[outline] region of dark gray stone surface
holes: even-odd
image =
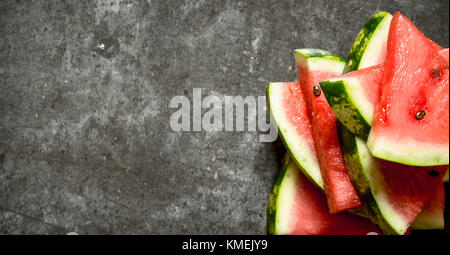
[[[265,234],[267,197],[283,152],[280,143],[259,143],[257,132],[172,132],[168,121],[174,110],[168,107],[170,99],[177,95],[192,95],[192,88],[203,88],[204,95],[220,95],[263,96],[268,81],[288,81],[297,79],[291,50],[304,47],[326,49],[345,56],[361,27],[378,7],[392,12],[399,10],[411,19],[428,36],[444,47],[449,45],[449,2],[424,0],[372,1],[221,1],[110,0],[100,1],[19,1],[1,0],[0,8],[0,234],[63,234],[74,231],[83,234]]]

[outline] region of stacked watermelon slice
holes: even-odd
[[[288,152],[270,195],[268,209],[268,234],[406,234],[411,229],[444,229],[445,190],[442,182],[449,166],[449,51],[441,47],[428,38],[409,20],[398,12],[393,15],[384,11],[378,11],[369,20],[358,35],[347,59],[323,50],[313,49],[299,49],[294,51],[300,82],[270,83],[267,88],[268,104]]]

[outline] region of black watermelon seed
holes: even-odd
[[[441,77],[441,74],[439,69],[437,68],[433,68],[432,72],[433,74],[433,78],[437,79]]]
[[[424,110],[420,110],[422,111],[417,112],[415,116],[415,117],[417,120],[421,120],[425,117],[426,113],[426,111]]]
[[[430,170],[429,172],[428,170],[428,174],[431,176],[436,177],[440,175],[440,173],[439,172],[434,170]]]
[[[315,85],[313,88],[313,94],[316,96],[320,96],[321,94],[321,90],[319,85]]]

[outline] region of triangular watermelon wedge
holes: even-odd
[[[351,214],[347,212],[331,215],[328,211],[327,201],[325,196],[318,187],[308,180],[297,167],[293,160],[287,154],[270,193],[267,213],[267,230],[269,234],[278,235],[355,235],[382,234],[371,221],[365,218]]]
[[[336,118],[320,88],[319,82],[342,74],[346,62],[343,58],[325,51],[316,49],[299,49],[294,51],[295,59],[299,76],[299,80],[311,121],[312,131],[324,186],[330,213],[337,213],[362,205],[350,179],[342,154],[337,133],[336,122]]]
[[[385,69],[380,88],[380,99],[375,112],[372,128],[369,134],[367,145],[374,156],[387,160],[409,165],[420,166],[449,165],[449,65],[448,60],[439,55],[439,50],[435,43],[426,37],[404,16],[397,12],[392,19],[387,46],[388,52],[385,64]]]
[[[312,134],[312,129],[309,116],[300,86],[299,82],[279,82],[275,83],[270,83],[267,87],[267,102],[272,115],[278,127],[280,136],[289,153],[301,171],[315,184],[323,190],[324,188],[323,181]]]

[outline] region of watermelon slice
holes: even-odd
[[[267,95],[268,105],[272,115],[278,127],[280,136],[291,156],[301,171],[320,188],[324,190],[322,178],[312,135],[312,130],[309,117],[300,87],[298,82],[282,82],[278,83],[270,83],[267,87]]]
[[[373,222],[386,234],[404,234],[410,226],[436,193],[438,188],[442,185],[442,181],[448,166],[423,167],[409,166],[373,158],[366,145],[365,141],[351,133],[345,127],[339,128],[343,153],[351,178],[357,189],[361,198],[368,207],[369,214]]]
[[[397,12],[392,19],[388,41],[388,52],[385,64],[385,69],[380,87],[381,94],[379,102],[375,112],[372,128],[369,134],[367,145],[373,155],[379,158],[409,165],[420,166],[449,165],[449,159],[449,64],[447,59],[439,55],[439,48],[427,38],[405,17]]]
[[[310,116],[312,131],[324,186],[330,213],[336,213],[360,206],[361,204],[356,191],[352,184],[345,165],[340,146],[336,126],[336,118],[317,82],[341,75],[345,64],[345,60],[326,51],[313,49],[300,49],[294,51],[294,54],[297,66],[301,88],[306,102],[306,106]]]
[[[370,220],[346,212],[333,215],[329,214],[327,205],[326,198],[322,192],[300,172],[293,160],[288,156],[286,156],[281,169],[278,174],[269,197],[267,221],[268,220],[267,229],[269,234],[278,235],[353,235],[382,234]]]

